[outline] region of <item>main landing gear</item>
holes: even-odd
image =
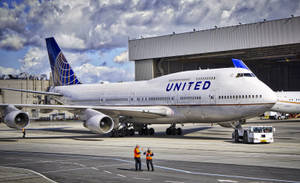
[[[170,127],[166,129],[166,135],[182,135],[182,129],[180,128],[176,128],[176,124],[174,122]]]
[[[147,135],[153,136],[155,134],[155,130],[152,128],[148,128],[148,125],[146,124],[138,125],[134,125],[131,123],[123,123],[117,128],[112,130],[111,135],[113,137],[119,137],[130,136],[134,136],[136,131],[137,131],[140,136],[149,136]]]
[[[144,124],[143,127],[138,130],[139,135],[143,136],[142,135],[148,136],[147,135],[153,136],[155,132],[156,131],[152,128],[149,129],[147,124]]]
[[[126,124],[122,125],[117,129],[113,129],[111,133],[111,136],[114,137],[120,137],[129,136],[133,136],[135,134],[135,130],[132,128],[130,128],[130,124],[129,126],[126,122]]]

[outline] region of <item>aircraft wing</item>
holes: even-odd
[[[144,107],[136,106],[95,106],[63,105],[51,105],[31,104],[0,104],[0,109],[4,109],[9,105],[15,106],[16,108],[20,109],[24,108],[43,109],[64,110],[77,113],[83,111],[87,109],[93,109],[103,113],[107,115],[114,116],[122,116],[135,117],[152,118],[163,117],[168,116],[173,114],[173,110],[168,107],[162,106],[142,106]]]

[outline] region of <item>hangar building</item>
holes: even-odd
[[[128,46],[129,48],[129,60],[135,61],[135,80],[144,80],[154,78],[163,75],[180,71],[212,68],[233,67],[231,58],[235,58],[242,59],[257,76],[260,79],[276,91],[284,90],[287,91],[300,91],[300,17],[292,17],[283,19],[246,24],[226,27],[216,27],[212,29],[188,32],[179,34],[175,33],[169,35],[129,40]]]

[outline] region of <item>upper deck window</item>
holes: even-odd
[[[242,77],[254,77],[256,76],[252,73],[238,73],[236,76],[237,78]]]

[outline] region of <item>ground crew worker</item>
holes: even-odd
[[[135,149],[134,150],[134,154],[135,164],[135,168],[137,172],[138,170],[141,171],[141,151],[139,149],[139,145],[136,145]]]
[[[23,138],[25,138],[26,134],[25,128],[22,128]]]
[[[146,154],[146,161],[148,172],[150,170],[149,163],[151,166],[152,171],[154,171],[153,162],[152,163],[152,158],[154,155],[152,151],[150,149],[149,147],[148,150],[145,152],[143,153]]]

